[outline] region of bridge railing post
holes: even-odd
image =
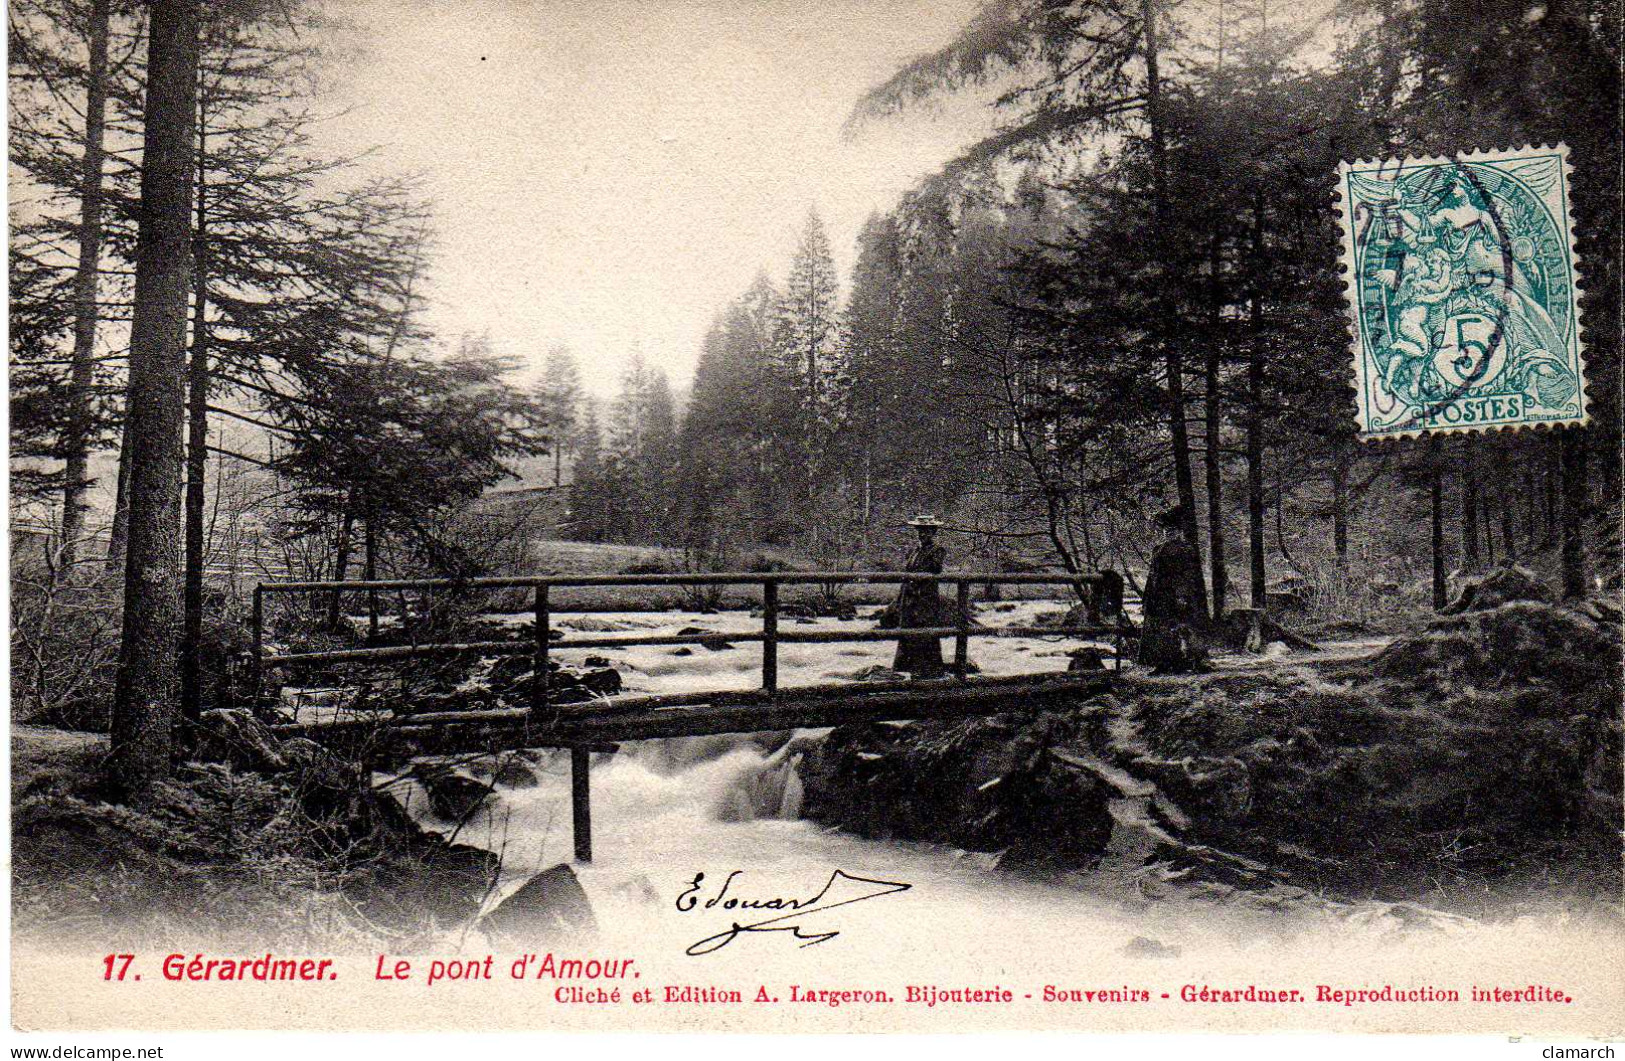
[[[590,751],[587,747],[574,746],[570,748],[572,795],[572,826],[575,860],[580,863],[588,864],[592,862],[591,818],[590,797]]]
[[[545,582],[535,586],[534,618],[533,679],[531,686],[531,711],[534,716],[541,717],[547,715],[550,686],[550,643],[551,639],[549,587]]]
[[[970,581],[962,578],[957,581],[957,603],[956,626],[957,630],[954,653],[954,675],[960,682],[968,679],[968,653],[970,598]]]
[[[769,578],[763,580],[763,629],[762,688],[770,694],[776,693],[778,686],[777,652],[778,644],[778,582]]]

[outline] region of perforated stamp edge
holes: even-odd
[[[1341,236],[1340,264],[1343,278],[1345,311],[1350,329],[1351,374],[1349,383],[1357,439],[1364,444],[1454,434],[1492,434],[1552,431],[1589,424],[1590,396],[1586,374],[1585,339],[1582,300],[1584,290],[1583,267],[1575,241],[1572,208],[1574,190],[1573,169],[1567,145],[1560,141],[1554,144],[1529,144],[1516,148],[1482,149],[1450,156],[1405,156],[1401,158],[1371,157],[1340,161],[1336,171],[1335,205]],[[1546,422],[1481,425],[1449,425],[1373,434],[1366,431],[1365,412],[1361,399],[1367,380],[1360,316],[1354,218],[1347,195],[1348,175],[1352,169],[1391,168],[1397,173],[1415,167],[1503,161],[1532,152],[1549,152],[1559,157],[1563,190],[1561,223],[1569,252],[1571,291],[1574,318],[1580,411],[1578,417]]]

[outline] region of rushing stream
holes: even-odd
[[[821,730],[792,735],[734,735],[628,743],[616,754],[595,754],[591,771],[594,863],[575,867],[600,929],[593,953],[636,955],[660,982],[739,982],[783,974],[803,984],[997,983],[1042,1000],[1046,988],[1149,986],[1177,997],[1185,984],[1446,985],[1467,993],[1469,982],[1523,984],[1574,972],[1561,958],[1564,948],[1608,952],[1623,940],[1617,910],[1510,897],[1492,918],[1474,920],[1417,903],[1340,903],[1298,888],[1231,889],[1161,864],[1146,806],[1162,797],[1141,779],[1121,778],[1111,848],[1094,868],[1061,876],[1035,877],[999,868],[997,855],[932,844],[869,840],[800,819],[802,791],[796,763]],[[541,871],[572,860],[569,760],[563,753],[532,754],[524,761],[539,782],[533,787],[504,786],[460,828],[435,821],[416,781],[399,785],[396,793],[425,825],[501,855],[502,881],[485,902],[491,910]],[[710,899],[724,880],[735,898],[808,897],[837,872],[908,887],[797,921],[828,939],[809,947],[787,933],[748,933],[701,957],[684,951],[746,917],[724,909],[678,908],[684,893]],[[669,647],[608,651],[632,693],[751,687],[760,650],[742,646],[677,656]],[[885,661],[890,646],[797,646],[781,664],[789,685],[823,681]],[[1063,669],[1069,642],[1035,639],[976,642],[972,652],[987,674]],[[593,616],[581,629],[669,632],[691,624],[726,633],[752,628],[749,615]],[[512,944],[468,928],[456,941],[473,954]],[[1025,603],[1002,621],[1027,623],[1035,606]],[[1587,990],[1619,991],[1610,979]]]
[[[779,971],[804,983],[890,971],[927,982],[963,983],[970,974],[1042,995],[1045,985],[1111,987],[1148,983],[1177,991],[1184,982],[1229,982],[1454,984],[1466,967],[1482,982],[1528,982],[1562,941],[1589,949],[1621,941],[1617,918],[1532,907],[1520,915],[1483,923],[1409,904],[1337,904],[1292,890],[1218,895],[1199,884],[1147,890],[1142,879],[1106,868],[1060,879],[1034,879],[998,869],[996,856],[928,844],[868,840],[797,819],[801,791],[794,767],[803,742],[819,731],[805,731],[771,754],[749,736],[707,737],[628,743],[619,754],[596,756],[592,770],[594,864],[576,868],[601,928],[593,953],[639,954],[664,977],[760,978]],[[536,873],[571,858],[568,757],[552,753],[535,766],[539,784],[533,788],[498,788],[498,797],[459,830],[456,839],[502,853],[504,883],[488,902],[493,906]],[[675,901],[702,871],[709,886],[742,869],[730,895],[803,896],[814,893],[836,870],[912,887],[806,921],[809,930],[840,932],[822,945],[802,949],[784,936],[743,935],[715,954],[689,958],[683,949],[743,918],[720,910],[679,912]],[[475,932],[464,943],[476,952],[493,944]],[[422,792],[405,795],[421,811]]]

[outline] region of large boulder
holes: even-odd
[[[1083,646],[1064,653],[1069,659],[1067,670],[1071,672],[1097,672],[1107,670],[1109,656],[1098,646]]]
[[[1533,601],[1546,602],[1552,599],[1551,591],[1533,572],[1524,567],[1509,563],[1482,575],[1462,578],[1457,597],[1442,610],[1440,614],[1451,615],[1493,609],[1514,601]]]
[[[516,753],[503,753],[493,756],[479,758],[467,764],[467,770],[475,777],[507,788],[534,788],[539,783],[530,761]]]
[[[427,795],[431,811],[435,817],[443,821],[462,822],[478,810],[492,794],[493,784],[466,775],[443,765],[418,763],[411,769],[411,776],[421,784]]]
[[[516,757],[507,757],[497,767],[492,778],[496,784],[511,788],[535,788],[539,783],[535,773],[529,764]]]
[[[580,676],[580,687],[592,694],[600,696],[610,696],[619,693],[623,687],[623,682],[618,670],[606,667],[587,671]]]
[[[490,666],[487,679],[492,690],[499,696],[506,698],[528,695],[534,675],[534,660],[528,656],[506,656],[495,659]]]
[[[1069,768],[1048,753],[1050,748],[1075,738],[1083,718],[1013,714],[954,721],[923,721],[911,726],[866,724],[838,727],[807,754],[800,771],[805,791],[802,816],[844,828],[865,836],[949,843],[970,850],[1003,852],[1009,864],[1079,865],[1105,849],[1112,832],[1109,789],[1095,776]]]
[[[566,704],[587,702],[597,697],[614,695],[623,690],[623,683],[620,673],[612,667],[598,667],[582,672],[555,666],[550,677],[548,697],[551,704]],[[523,689],[524,696],[529,697],[528,682]]]
[[[1273,619],[1267,611],[1251,608],[1231,608],[1214,626],[1216,640],[1226,647],[1261,654],[1268,645],[1279,643],[1300,651],[1314,651],[1319,647],[1313,642],[1287,629]]]
[[[559,864],[533,877],[481,920],[481,926],[486,932],[523,943],[547,943],[594,937],[598,930],[592,906],[574,871],[569,865]]]
[[[463,924],[476,915],[501,870],[501,856],[482,848],[452,842],[418,824],[395,797],[376,793],[363,807],[368,831],[354,856],[355,868],[350,885],[368,916],[387,923],[420,923],[426,916],[443,925]]]

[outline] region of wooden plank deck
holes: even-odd
[[[624,698],[593,705],[569,705],[558,708],[551,717],[522,709],[451,712],[274,725],[278,737],[306,737],[349,751],[363,750],[374,756],[438,755],[549,747],[604,746],[626,741],[829,726],[860,722],[959,717],[1030,709],[1074,701],[1110,690],[1110,672],[1063,673],[1019,677],[813,686],[770,694],[757,691]]]

